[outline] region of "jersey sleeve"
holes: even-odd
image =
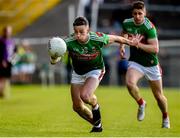
[[[125,19],[122,24],[122,31],[123,33],[127,33],[127,28],[126,30],[127,26],[127,22],[126,24],[127,19]]]
[[[73,38],[72,34],[69,35],[64,37],[63,39],[67,45]]]
[[[123,21],[122,26],[122,31],[123,33],[126,32],[125,25]]]
[[[155,28],[156,27],[153,27],[147,31],[147,38],[150,39],[157,38],[157,32]]]
[[[97,38],[98,36],[98,41],[101,42],[100,48],[101,46],[101,48],[109,43],[109,36],[108,35],[101,32],[96,32]]]
[[[105,46],[106,45],[109,43],[109,36],[107,34],[103,34],[104,42],[103,40]]]
[[[76,40],[74,38],[74,34],[73,33],[67,36],[63,39],[65,41],[67,48],[68,51],[69,49],[70,43],[72,43],[72,41]]]

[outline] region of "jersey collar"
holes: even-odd
[[[87,44],[89,42],[90,38],[90,34],[88,34],[88,39],[85,43],[77,42],[79,43],[83,45],[83,44]]]
[[[133,21],[136,27],[137,26],[141,26],[143,23],[144,25],[145,19],[144,17],[144,21],[140,24],[136,24],[136,22],[135,22],[133,17]]]

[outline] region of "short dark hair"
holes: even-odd
[[[138,1],[133,2],[132,10],[137,9],[144,9],[145,7],[145,5],[143,1],[138,0]]]
[[[78,26],[85,25],[89,25],[89,24],[88,20],[84,17],[77,17],[74,21],[73,26]]]

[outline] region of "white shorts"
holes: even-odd
[[[99,80],[99,83],[101,81],[105,73],[105,70],[104,69],[100,70],[102,69],[96,69],[98,70],[93,70],[85,74],[81,75],[78,75],[73,69],[71,83],[74,84],[84,84],[84,82],[85,82],[87,78],[91,77],[95,78]]]
[[[148,80],[154,81],[155,80],[160,80],[162,77],[162,72],[160,66],[158,65],[150,67],[145,67],[135,62],[131,61],[129,61],[128,66],[128,70],[129,68],[133,68],[135,69],[143,74],[144,74],[145,78]]]
[[[30,64],[32,63],[27,64],[23,63],[25,64],[21,64],[20,70],[22,71],[20,72],[32,74],[35,72],[35,64]]]
[[[12,74],[14,75],[18,75],[20,72],[20,65],[14,65],[12,68]]]

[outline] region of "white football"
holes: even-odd
[[[50,39],[48,45],[48,52],[51,57],[59,57],[65,54],[65,53],[67,49],[66,43],[65,42],[62,38],[58,37],[54,37]]]

